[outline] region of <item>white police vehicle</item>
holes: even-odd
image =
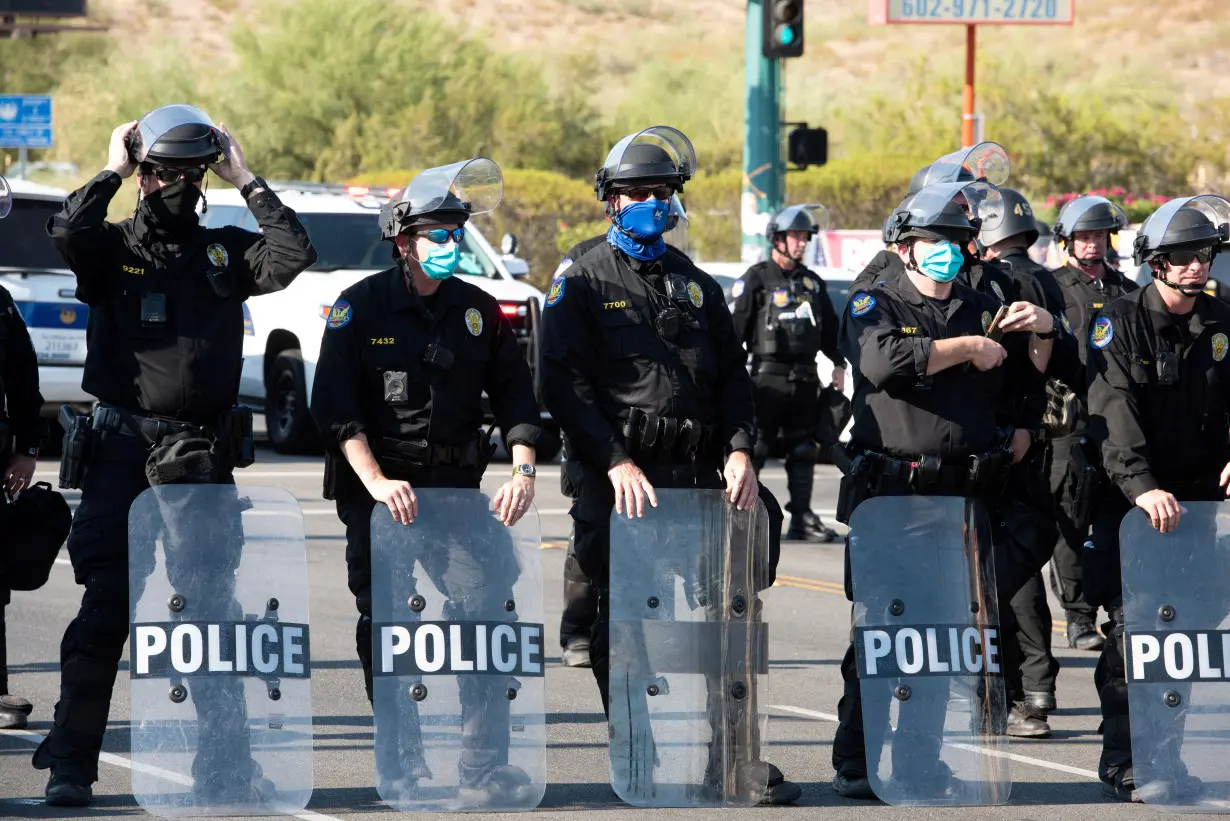
[[[70,404],[84,411],[95,399],[81,389],[82,373],[86,352],[87,307],[75,299],[76,280],[48,236],[45,227],[48,219],[62,208],[67,191],[18,179],[9,180],[13,198],[12,212],[0,224],[0,284],[8,289],[29,330],[39,365],[40,389],[45,401],[43,417],[54,420],[60,405]],[[54,450],[60,429],[51,424],[48,445]]]
[[[379,207],[398,190],[314,183],[269,181],[269,186],[300,218],[318,253],[318,262],[303,273],[284,291],[252,298],[245,305],[244,360],[240,388],[241,401],[264,410],[270,445],[284,453],[314,452],[320,445],[308,405],[326,319],[339,293],[365,277],[392,266],[392,244],[382,241],[378,221]],[[471,223],[463,241],[457,274],[495,296],[517,335],[535,376],[535,390],[539,392],[538,331],[543,294],[522,280],[528,275],[528,265],[515,256],[516,237],[505,235],[501,253],[496,251]],[[207,192],[208,202],[200,223],[209,229],[233,224],[255,232],[260,228],[236,189]]]

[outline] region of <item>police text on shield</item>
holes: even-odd
[[[377,676],[409,676],[465,674],[478,675],[507,674],[532,677],[545,676],[542,643],[544,632],[542,624],[498,622],[409,622],[373,625],[375,665],[373,673]]]
[[[1136,632],[1128,634],[1126,645],[1127,654],[1126,665],[1129,682],[1218,681],[1230,680],[1230,631],[1215,631]]]
[[[166,678],[174,676],[224,675],[266,678],[305,678],[310,676],[310,639],[308,625],[288,622],[247,621],[243,622],[182,622],[133,624],[130,629],[130,642],[132,657],[131,678]]]
[[[1001,675],[998,626],[977,627],[966,625],[920,625],[904,627],[857,628],[856,645],[860,678],[923,676]]]

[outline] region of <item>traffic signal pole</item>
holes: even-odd
[[[749,264],[759,261],[767,245],[763,232],[770,217],[781,205],[783,168],[780,133],[780,61],[763,56],[763,48],[765,4],[775,0],[748,0],[747,9],[745,47],[745,95],[743,169],[741,204],[741,260]]]
[[[972,147],[975,143],[975,107],[976,25],[968,24],[966,30],[965,79],[963,93],[962,147]]]

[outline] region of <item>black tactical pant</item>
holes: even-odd
[[[1081,618],[1092,622],[1096,617],[1097,607],[1088,601],[1084,591],[1082,563],[1083,546],[1088,536],[1088,526],[1074,521],[1073,515],[1076,505],[1076,479],[1071,453],[1081,437],[1079,433],[1054,439],[1051,444],[1051,485],[1055,500],[1054,514],[1059,533],[1054,546],[1050,574],[1051,589],[1062,605],[1067,619]]]
[[[1007,692],[1015,703],[1024,697],[1024,691],[1054,693],[1060,666],[1052,651],[1052,618],[1042,574],[1038,572],[1032,575],[1011,599],[1010,607],[1000,613],[1002,634],[1010,656],[1019,659],[1019,664],[1005,671]],[[1047,448],[1034,447],[1023,462],[1014,466],[1007,494],[1021,503],[1032,513],[1033,531],[1028,535],[1036,541],[1028,552],[1041,556],[1051,554],[1059,532],[1056,523],[1056,504],[1051,489],[1051,459]]]
[[[392,782],[409,774],[412,769],[425,763],[418,704],[410,698],[407,682],[393,678],[373,682],[371,558],[371,517],[377,502],[361,487],[351,487],[337,502],[338,516],[346,526],[348,579],[360,615],[356,628],[356,651],[363,668],[365,690],[369,701],[385,687],[396,704],[397,726],[377,728],[375,743],[377,773]],[[416,561],[421,564],[432,584],[448,598],[443,618],[458,621],[490,621],[489,614],[512,598],[512,583],[516,576],[516,558],[510,542],[503,555],[478,555],[467,548],[462,532],[465,528],[492,527],[503,529],[485,507],[458,522],[459,538],[413,555],[399,554],[397,578],[411,578]],[[463,751],[458,764],[462,786],[477,786],[484,776],[498,766],[507,764],[510,741],[510,705],[506,695],[508,684],[499,676],[458,676]],[[474,469],[432,468],[401,476],[417,488],[479,488]]]
[[[575,528],[569,541],[563,572],[563,607],[560,630],[560,646],[565,649],[571,639],[582,637],[588,642],[598,612],[598,594],[590,578],[583,571],[575,552],[576,535]],[[584,472],[580,462],[566,457],[561,466],[561,491],[564,496],[575,500],[579,495]]]
[[[1003,614],[1011,612],[1010,598],[1046,563],[1046,554],[1039,551],[1033,515],[1022,505],[1003,498],[987,501],[995,566],[998,606],[1001,617],[1001,640],[1008,632],[1002,625]],[[832,763],[837,772],[846,777],[866,777],[867,771],[861,684],[859,680],[855,644],[851,642],[841,662],[843,693],[838,705],[838,726],[832,747]],[[942,726],[913,728],[920,738],[935,743],[936,749],[927,752],[916,745],[905,745],[913,760],[910,766],[928,767],[927,762],[939,761]],[[1001,645],[1001,666],[1006,676],[1020,661],[1013,642],[1005,641]],[[880,482],[876,495],[912,495],[908,485],[895,479]],[[845,577],[847,597],[853,600],[850,570],[849,544],[847,539]],[[943,711],[938,711],[934,717],[940,726],[944,719]],[[886,706],[884,720],[889,720]]]
[[[129,568],[129,507],[149,485],[144,470],[148,452],[144,441],[134,436],[104,432],[99,439],[81,489],[81,499],[67,543],[77,583],[85,586],[81,608],[66,630],[61,643],[61,688],[51,731],[32,756],[34,767],[87,783],[97,781],[99,755],[103,741],[118,664],[128,635],[131,614],[130,577],[141,582],[153,571],[155,559],[152,543],[135,552],[142,566]],[[206,775],[223,782],[240,783],[257,772],[251,759],[242,679],[198,677],[187,681],[198,715],[199,748],[192,770],[206,788]],[[182,518],[185,512],[159,505],[165,528],[167,571],[172,587],[213,602],[231,602],[230,611],[240,611],[234,599],[234,571],[241,557],[242,538],[225,538],[200,551],[191,537],[203,528]],[[190,553],[195,557],[209,553],[208,563],[176,560]],[[140,595],[140,588],[131,591],[134,597]]]
[[[754,376],[756,413],[758,432],[754,453],[754,461],[757,472],[761,470],[779,436],[785,450],[785,465],[789,500],[784,508],[794,516],[801,516],[810,510],[818,448],[815,438],[819,412],[819,381],[812,363],[810,373],[805,377],[782,373],[767,373],[763,370],[773,366],[766,364]]]

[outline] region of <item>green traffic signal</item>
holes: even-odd
[[[804,44],[804,0],[759,0],[763,17],[762,42],[762,54],[769,59],[780,59],[802,56]]]
[[[794,43],[797,38],[794,28],[786,25],[780,28],[778,39],[781,44],[788,46]]]

